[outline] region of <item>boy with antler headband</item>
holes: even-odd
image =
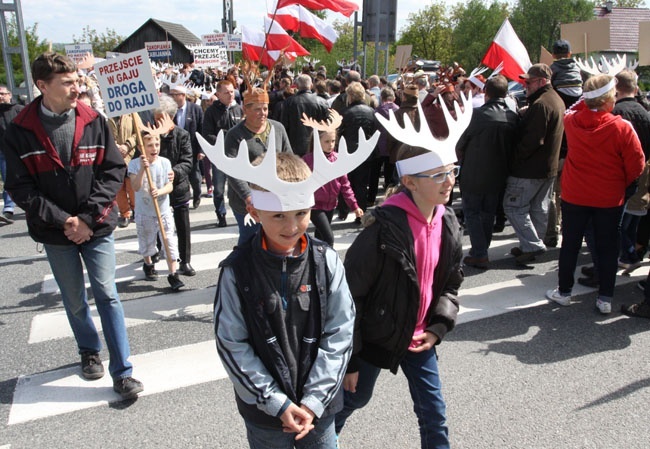
[[[211,146],[199,135],[199,141],[208,157],[229,176],[251,183],[249,214],[261,227],[261,231],[237,247],[222,264],[215,302],[215,333],[219,355],[234,385],[238,409],[245,421],[250,447],[258,448],[301,447],[331,449],[335,447],[334,416],[342,407],[343,399],[340,388],[352,350],[354,308],[341,262],[336,253],[322,242],[311,238],[306,234],[315,191],[324,184],[343,175],[363,162],[372,151],[378,139],[378,133],[368,139],[361,135],[359,149],[352,154],[342,150],[336,163],[329,163],[320,147],[320,142],[315,136],[314,174],[297,155],[275,152],[275,133],[271,130],[266,154],[255,161],[259,165],[251,166],[245,142],[236,158],[230,158],[225,155],[223,133],[219,134],[215,145]]]

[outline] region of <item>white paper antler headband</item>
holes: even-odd
[[[616,75],[626,68],[627,64],[626,55],[622,56],[618,55],[609,62],[603,55],[600,59],[600,64],[596,64],[592,56],[591,58],[590,56],[591,64],[578,58],[576,60],[576,65],[583,71],[592,75],[597,75],[606,74],[612,76]],[[638,61],[634,66],[638,65]]]
[[[462,108],[458,103],[454,102],[454,106],[457,118],[454,119],[442,100],[439,99],[449,130],[449,136],[444,140],[435,138],[430,130],[422,109],[418,102],[418,110],[421,130],[417,132],[408,117],[404,117],[404,127],[400,126],[396,119],[393,111],[389,111],[389,120],[377,113],[375,115],[378,120],[395,139],[410,146],[425,148],[431,152],[396,162],[399,176],[415,174],[450,164],[457,160],[455,148],[458,141],[470,122],[473,110],[471,100],[471,92],[467,97],[461,93]]]
[[[249,160],[248,146],[245,140],[241,141],[237,155],[234,159],[225,155],[223,130],[218,134],[215,144],[211,145],[197,132],[197,139],[210,161],[229,176],[255,184],[269,191],[267,192],[253,191],[252,200],[255,207],[262,210],[279,211],[287,211],[311,208],[314,204],[314,192],[323,185],[330,181],[348,173],[365,161],[373,151],[379,138],[379,132],[375,132],[370,138],[366,139],[363,129],[359,128],[359,143],[357,151],[349,154],[344,137],[340,142],[337,162],[330,163],[321,149],[318,133],[314,133],[315,146],[313,171],[311,176],[302,182],[286,182],[277,177],[276,167],[275,132],[272,126],[267,147],[267,154],[274,157],[265,157],[259,165],[253,167]]]

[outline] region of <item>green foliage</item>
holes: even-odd
[[[398,45],[413,45],[412,54],[425,59],[434,59],[444,61],[451,59],[452,51],[452,33],[451,20],[447,15],[447,9],[443,1],[438,0],[416,13],[410,13],[408,19],[408,25],[401,30],[401,35],[397,42]]]
[[[595,2],[587,0],[519,0],[512,10],[511,22],[520,39],[528,50],[531,62],[539,61],[541,46],[550,49],[554,41],[560,38],[560,25],[564,23],[570,23],[594,19],[593,10]]]
[[[118,35],[115,30],[107,28],[105,33],[98,34],[96,30],[89,27],[91,26],[87,26],[82,29],[82,35],[79,37],[73,34],[73,43],[77,44],[80,43],[90,43],[92,46],[94,56],[104,58],[107,51],[111,51],[121,43],[126,37]]]
[[[24,30],[28,54],[28,60],[32,61],[39,55],[49,49],[48,43],[39,39],[37,34],[38,22],[31,27],[29,27]],[[24,81],[23,68],[22,62],[19,54],[12,54],[11,57],[14,74],[14,79],[17,85]],[[7,30],[9,45],[15,47],[19,46],[17,31],[17,25],[15,21],[15,17],[7,21]],[[3,62],[0,71],[0,83],[6,84],[6,74]],[[0,59],[4,60],[1,46],[0,48]]]
[[[465,4],[459,3],[454,7],[451,18],[453,27],[452,36],[452,53],[454,58],[460,65],[468,70],[478,66],[487,49],[487,43],[491,42],[504,20],[508,15],[508,3],[495,0],[488,6],[484,0],[471,0]]]
[[[643,0],[618,0],[614,2],[614,6],[617,7],[634,8],[638,8],[645,7],[645,1]]]

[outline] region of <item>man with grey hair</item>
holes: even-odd
[[[188,276],[192,276],[196,274],[190,263],[191,259],[191,244],[190,235],[189,204],[192,197],[189,178],[193,161],[193,156],[189,132],[174,124],[173,119],[176,115],[178,107],[176,103],[170,96],[163,94],[160,98],[160,106],[154,110],[154,118],[158,127],[166,128],[160,136],[160,155],[170,160],[173,172],[173,190],[170,196],[170,203],[173,209],[173,215],[177,233],[180,263],[178,273]]]
[[[311,92],[312,80],[308,74],[302,74],[297,76],[295,83],[297,87],[296,94],[286,99],[282,111],[281,122],[285,128],[289,138],[290,143],[294,153],[302,156],[307,153],[312,137],[312,128],[305,126],[301,120],[303,113],[317,121],[326,120],[328,116],[328,104],[324,99]]]
[[[381,90],[379,86],[380,80],[377,75],[372,75],[367,79],[368,85],[368,92],[376,98],[378,105],[382,105],[381,94]]]

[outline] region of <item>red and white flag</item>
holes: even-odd
[[[288,53],[294,53],[298,56],[310,55],[310,52],[308,51],[290,36],[287,33],[281,25],[275,21],[272,21],[269,17],[265,17],[265,30],[267,30],[267,49],[272,50],[283,50]]]
[[[297,4],[277,9],[274,18],[285,30],[297,32],[304,38],[311,38],[319,40],[325,47],[329,53],[338,37],[338,34],[334,28],[302,6]]]
[[[277,33],[277,29],[272,28],[273,34],[269,34],[264,45],[265,41],[265,34],[263,31],[254,29],[246,26],[242,26],[242,52],[244,59],[252,61],[257,61],[268,67],[272,67],[279,58],[283,51],[286,58],[290,60],[295,60],[298,55],[309,55],[310,53],[284,32],[281,27],[275,24],[283,33],[286,38],[282,36],[282,33]],[[270,19],[266,26],[268,30],[270,23]]]
[[[507,17],[500,28],[482,60],[482,64],[490,68],[494,69],[501,63],[503,63],[503,68],[501,74],[513,80],[519,81],[519,75],[526,73],[531,64],[532,66],[527,50],[515,32]]]
[[[277,7],[279,9],[291,5],[297,4],[313,10],[322,10],[326,9],[343,14],[347,17],[350,17],[353,13],[359,9],[359,6],[354,2],[343,0],[278,0]]]

